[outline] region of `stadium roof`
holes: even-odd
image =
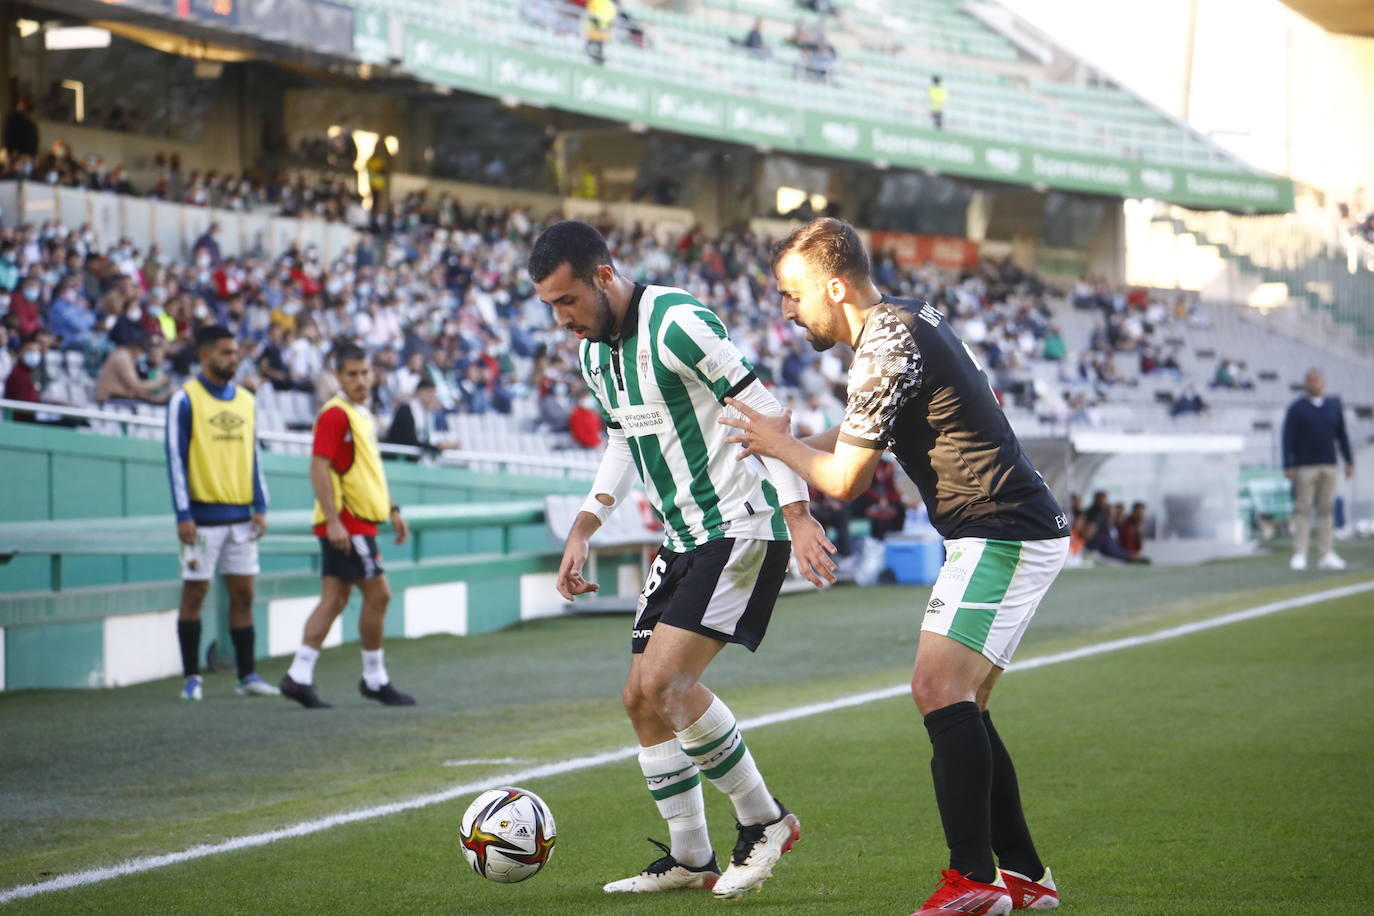
[[[1365,37],[1374,37],[1374,4],[1347,0],[1284,0],[1285,4],[1298,13],[1330,32]]]

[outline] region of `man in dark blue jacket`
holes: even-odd
[[[1344,421],[1342,406],[1339,397],[1324,397],[1324,376],[1315,368],[1307,372],[1305,380],[1305,396],[1297,399],[1289,406],[1285,417],[1282,438],[1282,458],[1286,476],[1293,482],[1294,498],[1293,532],[1294,550],[1289,566],[1294,570],[1306,570],[1308,563],[1307,553],[1311,512],[1314,502],[1317,510],[1317,539],[1318,569],[1344,570],[1347,563],[1333,551],[1333,516],[1338,477],[1336,450],[1338,446],[1344,461],[1346,478],[1353,476],[1352,452]]]

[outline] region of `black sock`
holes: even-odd
[[[934,751],[931,765],[939,811],[950,851],[950,867],[978,882],[993,883],[997,876],[991,845],[990,802],[993,764],[989,740],[982,716],[976,702],[962,701],[936,710],[923,717]]]
[[[255,671],[255,634],[254,627],[250,625],[246,627],[231,629],[230,633],[235,652],[237,675],[240,680]]]
[[[183,675],[188,677],[199,673],[198,657],[201,635],[201,620],[183,620],[179,619],[177,623],[177,632],[181,652],[183,668]]]
[[[992,846],[1002,867],[1019,873],[1034,881],[1043,877],[1044,867],[1037,853],[1024,817],[1015,770],[1010,755],[995,729],[988,713],[984,711],[983,718],[991,748],[993,764],[991,823]]]

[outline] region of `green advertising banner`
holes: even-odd
[[[1271,212],[1293,209],[1293,185],[1288,179],[1242,172],[1217,172],[1109,158],[989,140],[931,130],[808,111],[803,145],[809,153],[880,162],[895,166],[926,169],[967,177],[1123,197],[1152,198],[1185,205]]]
[[[929,170],[964,177],[1120,197],[1151,198],[1199,208],[1285,212],[1293,207],[1293,184],[1288,179],[1243,172],[1215,172],[1102,157],[984,139],[893,122],[882,122],[819,111],[710,92],[663,80],[638,77],[586,63],[562,61],[531,52],[483,44],[457,33],[405,22],[403,65],[415,75],[433,82],[478,93],[687,134],[759,147],[874,163],[883,166]]]
[[[389,14],[373,10],[356,10],[354,14],[354,29],[353,44],[354,52],[359,59],[365,62],[380,64],[386,63],[390,57],[390,27],[391,19]]]

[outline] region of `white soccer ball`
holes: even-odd
[[[547,864],[555,846],[556,830],[553,814],[538,796],[522,788],[502,787],[484,792],[474,800],[463,815],[460,826],[460,840],[464,857],[476,873],[489,880],[501,883],[515,883],[533,876]]]

